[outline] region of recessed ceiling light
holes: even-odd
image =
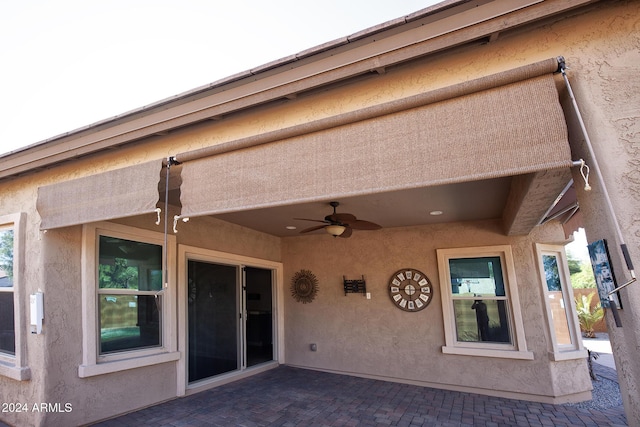
[[[438,216],[443,214],[443,211],[437,210],[433,210],[435,211],[431,211],[429,214],[433,216]]]
[[[286,226],[286,229],[290,230],[294,230],[298,228],[296,226],[288,225],[290,226]]]

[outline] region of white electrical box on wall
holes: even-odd
[[[42,334],[42,325],[44,317],[43,298],[43,292],[38,292],[30,295],[30,323],[31,333],[36,334]]]

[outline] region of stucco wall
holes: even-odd
[[[81,246],[82,226],[77,226],[43,232],[39,230],[39,217],[35,208],[37,187],[46,184],[78,175],[72,165],[66,165],[53,172],[25,177],[3,185],[0,195],[0,215],[17,212],[27,212],[25,248],[26,272],[22,283],[26,290],[22,303],[24,310],[23,314],[28,320],[29,295],[39,290],[44,291],[45,317],[42,335],[26,333],[28,365],[32,371],[31,380],[19,382],[0,376],[0,402],[28,403],[29,411],[0,414],[0,420],[13,425],[77,425],[102,419],[173,398],[177,395],[177,371],[175,362],[85,378],[78,378],[78,366],[82,364],[82,319]],[[277,261],[280,257],[280,239],[211,218],[196,218],[187,224],[182,224],[178,235],[178,243],[263,259]],[[154,215],[119,220],[122,224],[160,232],[162,227],[156,227]],[[104,170],[105,162],[101,159],[95,161],[79,161],[84,174],[96,173]],[[33,412],[33,405],[60,403],[61,412]]]
[[[72,425],[98,420],[174,398],[177,394],[177,364],[173,362],[87,378],[78,378],[78,365],[82,364],[82,327],[80,266],[81,252],[81,227],[72,227],[48,232],[42,241],[45,245],[44,262],[47,307],[56,308],[47,315],[45,363],[47,371],[45,386],[46,401],[56,400],[65,403],[70,403],[79,410],[60,414],[47,414],[44,420],[46,425]],[[279,239],[210,218],[195,219],[180,227],[178,243],[243,255],[275,260],[280,256]],[[131,218],[120,222],[127,225],[159,231],[152,216]]]
[[[288,364],[310,368],[405,381],[445,388],[469,387],[486,393],[516,396],[549,396],[591,390],[585,360],[559,362],[558,374],[549,367],[548,351],[552,347],[545,333],[542,290],[535,262],[534,242],[555,243],[563,238],[560,228],[546,227],[526,237],[508,238],[501,233],[500,223],[496,222],[466,223],[380,230],[373,232],[356,232],[348,239],[319,235],[283,239],[283,260],[285,267],[286,288],[294,274],[301,269],[311,270],[318,278],[319,293],[312,303],[302,304],[289,295],[285,298],[286,322],[286,360]],[[528,349],[536,355],[533,361],[442,354],[441,349],[445,342],[436,249],[512,244]],[[414,268],[426,274],[435,286],[434,299],[426,309],[416,313],[402,311],[393,305],[388,294],[388,282],[393,273],[402,268]],[[364,274],[371,300],[360,294],[343,294],[342,277],[357,278]],[[573,373],[560,384],[558,375],[565,370]],[[310,343],[317,343],[317,351],[310,351]]]
[[[616,231],[615,218],[636,269],[640,263],[640,223],[638,215],[640,208],[639,180],[640,170],[640,96],[639,78],[640,72],[640,2],[635,1],[609,2],[609,8],[601,8],[592,16],[581,16],[572,21],[557,25],[557,31],[573,32],[572,23],[586,29],[583,34],[586,43],[571,37],[566,56],[571,66],[569,75],[580,110],[601,171],[602,183],[597,178],[597,170],[591,180],[593,191],[585,192],[580,187],[578,195],[585,222],[586,237],[589,242],[604,238],[608,241],[615,275],[619,285],[631,278],[619,249],[621,239]],[[606,321],[618,372],[620,386],[629,425],[640,425],[640,359],[636,356],[640,343],[640,285],[631,285],[619,294],[624,308],[619,313],[623,327],[617,327],[610,311],[606,309]],[[580,141],[571,146],[576,157],[582,157],[593,166],[594,160],[584,142]],[[605,187],[614,210],[609,210]],[[577,126],[574,122],[572,129],[577,134]],[[574,170],[574,179],[579,180],[579,176]]]
[[[35,205],[37,186],[171,155],[400,98],[564,54],[572,81],[620,224],[633,260],[640,265],[640,198],[637,178],[640,174],[638,83],[640,56],[640,1],[605,1],[565,19],[552,19],[537,28],[526,28],[487,44],[480,44],[424,60],[348,86],[298,98],[256,113],[245,113],[195,128],[140,142],[91,159],[83,159],[0,184],[0,214],[27,212],[25,296],[41,288],[45,293],[45,327],[43,336],[27,334],[28,364],[32,371],[32,381],[18,382],[0,376],[0,399],[30,402],[77,401],[94,420],[109,411],[91,408],[101,402],[114,413],[125,411],[129,401],[120,393],[123,386],[142,387],[145,391],[157,386],[156,400],[169,395],[171,367],[164,365],[138,370],[130,377],[122,373],[79,380],[76,367],[80,362],[79,227],[41,234]],[[545,364],[548,338],[541,325],[541,290],[536,277],[532,243],[557,241],[557,230],[538,230],[530,237],[506,239],[492,222],[479,226],[459,225],[390,230],[344,239],[327,239],[325,235],[286,239],[282,245],[286,281],[300,268],[310,268],[320,279],[320,293],[314,303],[303,305],[285,297],[285,310],[292,321],[287,321],[287,362],[297,365],[367,374],[376,366],[376,373],[385,377],[400,373],[398,360],[415,364],[418,380],[441,385],[454,366],[459,366],[458,384],[486,389],[498,385],[513,388],[516,380],[530,393],[561,393],[569,389],[552,390],[550,383],[571,385],[567,373],[581,368],[582,362],[561,362],[553,370]],[[455,246],[456,240],[461,246],[511,243],[515,251],[521,302],[534,304],[522,308],[528,345],[536,360],[511,362],[506,376],[517,380],[471,375],[480,372],[504,372],[503,363],[488,360],[469,368],[463,356],[442,357],[439,351],[444,342],[438,296],[425,311],[410,315],[392,307],[383,289],[391,273],[404,265],[420,269],[437,283],[435,248]],[[624,330],[609,327],[629,420],[640,420],[640,396],[635,379],[640,378],[640,359],[634,356],[639,346],[640,287],[632,284],[622,295],[626,309],[622,313]],[[239,229],[235,226],[202,219],[213,232],[203,234],[199,228],[182,227],[177,239],[183,243],[274,260],[279,259],[279,239]],[[598,184],[590,194],[578,193],[587,222],[587,235],[590,241],[602,238],[617,241]],[[342,275],[366,275],[372,300],[353,294],[344,297],[341,286]],[[29,425],[60,421],[59,415],[31,414],[26,418],[21,414],[2,414],[10,424]],[[312,321],[321,306],[329,313],[327,325]],[[614,270],[624,278],[624,269],[619,254],[614,253]],[[578,388],[587,388],[587,378],[573,379]],[[313,246],[322,256],[303,259]],[[409,317],[425,318],[417,324],[402,324]],[[451,230],[470,234],[459,242]],[[315,354],[307,349],[310,342],[319,344]],[[573,147],[577,158],[583,154],[581,147]],[[134,405],[146,405],[145,399],[136,398]],[[70,421],[81,419],[78,410]],[[144,226],[138,219],[126,222]],[[419,364],[412,360],[418,349]]]
[[[176,235],[177,243],[207,249],[271,261],[280,261],[281,255],[280,238],[263,233],[210,217],[198,217],[190,219],[188,223],[179,222],[177,226],[178,233]],[[157,231],[161,231],[162,227],[155,225],[155,219],[152,214],[149,218],[135,217],[119,220],[118,223],[135,227]],[[169,232],[172,233],[172,224],[169,224]]]
[[[63,403],[70,403],[76,410],[66,413],[45,413],[43,420],[45,425],[74,425],[111,416],[115,407],[124,412],[172,398],[176,393],[176,373],[175,362],[87,378],[78,378],[78,366],[82,364],[82,319],[81,244],[82,228],[78,226],[57,230],[50,230],[43,237],[44,275],[43,279],[46,315],[45,346],[44,355],[46,375],[44,387],[47,402],[54,400]]]
[[[21,284],[24,288],[22,303],[26,310],[28,306],[28,296],[42,287],[42,251],[39,244],[41,236],[37,226],[38,218],[34,215],[36,190],[33,177],[25,177],[3,184],[0,193],[0,215],[11,214],[22,212],[27,213],[26,220],[25,246],[24,250],[25,264]],[[24,331],[23,336],[26,341],[26,362],[31,371],[31,381],[16,381],[0,375],[0,402],[26,403],[30,405],[46,402],[44,384],[45,380],[44,361],[45,335],[33,335]],[[27,413],[2,413],[0,419],[9,423],[19,425],[26,421],[26,425],[36,425],[41,417],[37,414]],[[22,314],[28,319],[28,311]]]

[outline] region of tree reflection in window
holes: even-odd
[[[14,232],[13,228],[5,227],[0,229],[0,352],[11,355],[15,355],[15,320],[13,283],[14,275],[14,269],[13,265],[14,259]]]
[[[99,284],[100,288],[138,289],[138,268],[133,266],[128,266],[128,259],[118,258],[114,258],[114,264],[100,264],[99,269]]]
[[[13,229],[0,229],[0,279],[6,279],[4,280],[0,280],[0,287],[11,287],[13,282],[13,260],[14,238],[14,234]]]
[[[152,244],[103,235],[100,237],[98,279],[100,342],[100,350],[102,354],[157,346],[161,345],[162,314],[160,308],[162,304],[162,297],[158,292],[162,290],[162,245]]]

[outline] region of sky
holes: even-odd
[[[414,12],[439,2],[438,0],[231,0],[6,0],[0,2],[0,154],[15,150],[202,86],[229,76]]]
[[[588,249],[588,244],[585,232],[583,228],[580,228],[579,230],[573,233],[574,240],[566,246],[567,256],[570,258],[579,260],[585,262],[590,262],[589,254]]]

